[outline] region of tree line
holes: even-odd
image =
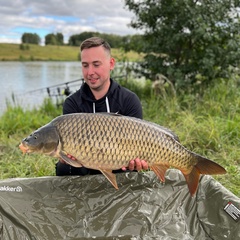
[[[45,37],[45,42],[44,40],[45,45],[57,45],[80,46],[81,42],[88,38],[95,36],[101,37],[102,38],[109,42],[112,48],[120,48],[126,45],[127,41],[129,44],[129,40],[133,37],[129,35],[125,36],[122,36],[113,34],[109,34],[96,32],[81,32],[83,33],[73,35],[71,36],[70,37],[67,44],[64,43],[64,37],[62,33],[58,33],[54,34],[55,33],[47,34]],[[22,36],[21,40],[22,44],[41,44],[41,39],[38,34],[34,33],[24,33]]]
[[[239,49],[240,43],[240,0],[219,1],[215,0],[210,1],[178,0],[151,0],[143,1],[125,0],[125,5],[128,10],[134,13],[134,17],[130,24],[135,29],[142,30],[143,34],[139,35],[134,35],[120,36],[112,34],[106,34],[95,32],[85,32],[71,36],[68,41],[68,45],[73,46],[79,46],[81,42],[87,38],[94,36],[98,36],[107,40],[113,48],[122,48],[126,51],[133,50],[143,54],[144,60],[132,66],[136,72],[150,79],[156,79],[156,76],[163,76],[163,80],[167,80],[174,87],[183,91],[186,89],[198,89],[202,86],[207,86],[215,79],[229,79],[232,73],[239,73],[240,57],[240,53]],[[63,37],[61,33],[49,34],[45,37],[45,44],[63,45]],[[39,37],[33,33],[32,38],[35,44],[39,44]],[[21,41],[30,41],[30,37],[25,38]]]

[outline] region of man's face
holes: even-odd
[[[114,69],[115,62],[113,58],[109,55],[103,47],[104,46],[97,46],[99,47],[95,47],[87,49],[82,50],[81,54],[82,70],[83,76],[85,81],[89,86],[92,89],[96,91],[101,90],[108,81],[109,81],[110,77],[110,71]]]

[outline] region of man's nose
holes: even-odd
[[[95,69],[94,66],[90,65],[89,64],[88,71],[89,76],[90,75],[95,73]]]

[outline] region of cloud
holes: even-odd
[[[0,30],[0,42],[13,42],[20,43],[22,34],[25,32],[37,33],[44,42],[45,34],[61,32],[65,38],[66,43],[72,34],[78,34],[85,31],[95,31],[103,33],[109,33],[121,35],[135,34],[137,31],[129,27],[130,22],[133,14],[124,8],[124,0],[67,0],[50,0],[46,1],[32,0],[0,0],[1,7],[0,12],[1,23]]]

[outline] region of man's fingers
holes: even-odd
[[[125,171],[128,169],[131,171],[136,170],[138,171],[143,170],[148,170],[149,166],[148,168],[148,163],[144,160],[139,160],[141,159],[137,158],[136,159],[129,161],[129,163],[128,167],[122,167],[122,170]]]
[[[67,157],[71,159],[72,160],[76,160],[76,158],[69,154],[67,154]]]
[[[149,167],[147,162],[145,160],[141,160],[142,169],[144,170],[148,170]]]
[[[136,158],[135,161],[135,169],[138,171],[142,170],[142,164],[140,159],[138,158]]]
[[[131,160],[129,163],[128,169],[131,171],[133,171],[135,168],[135,160]]]

